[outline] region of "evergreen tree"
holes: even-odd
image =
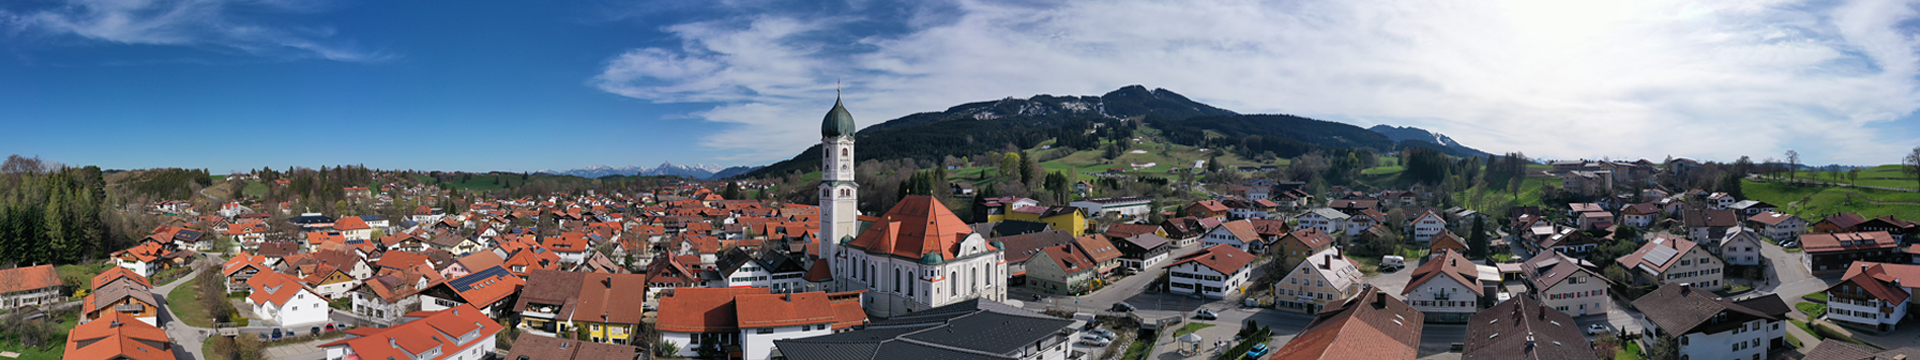
[[[1485,222],[1483,218],[1476,218],[1473,224],[1471,233],[1468,239],[1468,256],[1477,259],[1483,259],[1488,256],[1490,248],[1490,241],[1485,228]]]

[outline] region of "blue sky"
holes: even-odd
[[[841,81],[849,107],[863,125],[967,102],[1039,94],[1099,94],[1131,83],[1173,90],[1198,100],[1244,113],[1290,113],[1369,126],[1380,123],[1428,128],[1484,150],[1554,158],[1770,158],[1795,148],[1807,163],[1891,164],[1920,142],[1920,61],[1914,4],[1882,1],[1597,2],[1571,5],[1527,0],[1454,2],[1242,1],[637,1],[440,3],[408,1],[174,0],[47,0],[0,2],[0,119],[13,135],[0,151],[118,169],[175,166],[229,170],[356,163],[379,168],[516,171],[673,163],[756,165],[785,159],[818,140],[814,129]]]

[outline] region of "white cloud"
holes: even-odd
[[[1526,0],[1454,2],[1236,1],[1163,2],[1126,0],[1037,5],[963,1],[905,19],[770,12],[667,27],[682,47],[637,49],[613,59],[593,83],[606,91],[651,101],[718,103],[696,117],[734,125],[702,142],[729,160],[760,162],[783,159],[817,140],[810,129],[828,106],[828,86],[837,78],[847,79],[848,106],[864,126],[919,111],[935,111],[963,102],[1033,94],[1097,94],[1131,83],[1165,88],[1242,113],[1286,113],[1357,122],[1416,126],[1443,132],[1469,145],[1495,152],[1520,151],[1543,157],[1688,157],[1728,160],[1745,154],[1764,159],[1797,148],[1809,163],[1889,164],[1920,141],[1846,130],[1897,121],[1920,109],[1916,38],[1898,27],[1920,16],[1910,4],[1876,1],[1818,4],[1779,1],[1671,2],[1658,1],[1546,2]],[[903,33],[859,36],[861,28],[893,22],[910,29]]]
[[[393,55],[358,49],[345,42],[326,40],[335,32],[329,28],[299,28],[265,25],[247,21],[244,14],[312,12],[322,10],[326,1],[246,0],[64,0],[46,8],[22,11],[0,10],[0,23],[13,32],[79,37],[90,40],[124,44],[211,47],[237,51],[254,56],[316,58],[348,62],[366,62],[390,59]]]

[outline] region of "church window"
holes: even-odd
[[[849,156],[850,154],[850,150],[846,148],[842,148],[841,151],[841,156]]]
[[[901,289],[900,272],[897,268],[893,270],[893,287],[892,291],[898,293]]]
[[[951,272],[948,280],[950,285],[950,295],[958,295],[958,291],[957,291],[959,280],[957,276],[957,272]]]

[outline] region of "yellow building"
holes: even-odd
[[[1080,208],[1067,207],[1022,206],[1002,212],[1004,216],[1001,221],[1012,220],[1047,223],[1055,230],[1066,230],[1076,237],[1083,236],[1088,226],[1086,217]]]

